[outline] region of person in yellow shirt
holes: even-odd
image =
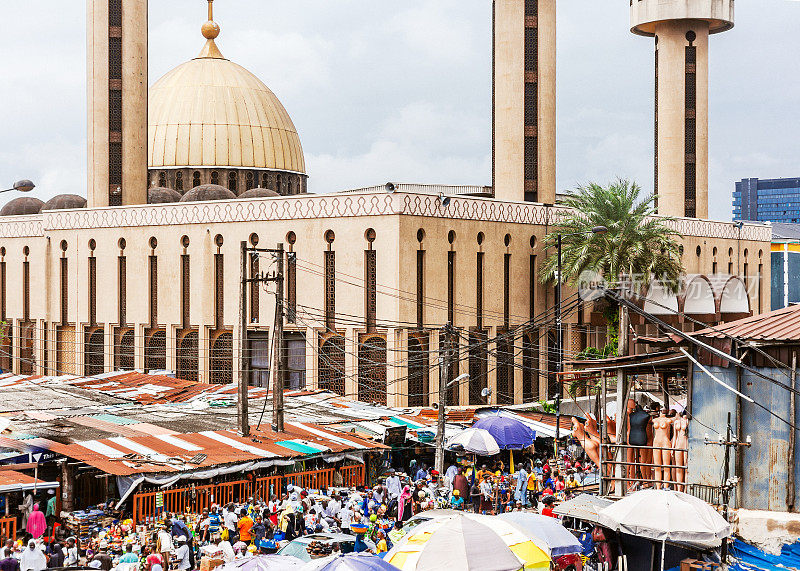
[[[382,529],[377,531],[377,535],[376,536],[377,540],[376,544],[377,552],[378,554],[388,552],[388,547],[387,545],[385,532]]]
[[[540,483],[538,477],[536,473],[532,471],[528,476],[526,489],[527,487],[528,501],[535,509],[538,505],[538,498],[540,490]]]

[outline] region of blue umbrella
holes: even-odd
[[[579,541],[561,523],[559,519],[532,513],[520,512],[509,512],[495,516],[513,523],[522,528],[536,538],[546,543],[551,552],[551,557],[555,559],[564,555],[581,552],[583,548]]]
[[[530,446],[534,443],[536,435],[532,429],[520,421],[513,418],[498,415],[485,417],[476,422],[473,427],[487,430],[495,439],[501,449],[521,450]]]
[[[301,569],[301,571],[399,571],[396,567],[376,556],[368,553],[349,553],[329,556],[306,563]]]

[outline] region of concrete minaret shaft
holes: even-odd
[[[708,35],[733,28],[734,0],[630,0],[631,31],[639,35],[655,37],[655,189],[658,213],[670,216],[708,218]]]
[[[148,0],[87,0],[87,40],[88,128],[87,133],[88,155],[88,181],[87,198],[89,207],[147,203],[147,93],[148,85],[147,24]]]
[[[550,203],[555,202],[555,151],[556,131],[555,118],[556,96],[556,0],[493,0],[493,170],[492,175],[495,198],[518,201],[525,200]]]

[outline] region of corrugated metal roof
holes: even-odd
[[[42,489],[59,487],[59,482],[48,482],[25,474],[14,470],[2,470],[0,473],[0,493],[33,489],[35,487]]]
[[[54,442],[48,443],[47,449],[82,462],[110,474],[123,476],[159,472],[178,472],[221,465],[275,458],[290,459],[319,454],[325,452],[338,453],[369,449],[384,449],[383,445],[350,435],[345,439],[327,433],[317,427],[288,423],[284,433],[276,433],[268,428],[262,428],[257,431],[252,426],[252,436],[248,438],[241,437],[233,430],[208,431],[187,434],[119,437],[62,444]],[[193,463],[191,459],[200,453],[206,456],[202,461]]]
[[[692,336],[719,339],[726,339],[729,335],[749,341],[774,342],[800,342],[800,305],[794,305],[782,309],[722,324],[713,328],[704,329],[694,333]]]

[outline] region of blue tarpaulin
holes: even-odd
[[[738,562],[728,568],[732,571],[785,571],[789,569],[800,571],[800,542],[783,546],[780,555],[770,555],[749,544],[737,539],[733,544],[730,550],[730,554]]]

